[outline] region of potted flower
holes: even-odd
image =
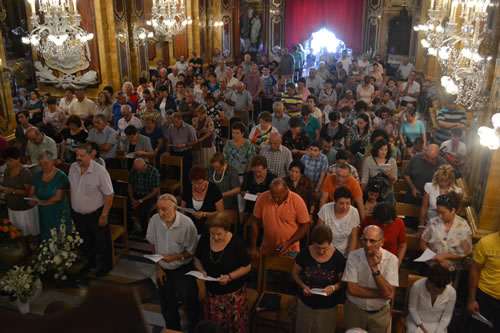
[[[10,301],[14,302],[15,301],[18,308],[21,313],[25,314],[29,312],[29,305],[32,300],[40,294],[42,285],[40,281],[36,275],[34,269],[30,266],[14,266],[14,268],[7,272],[5,276],[0,281],[0,291],[4,294],[9,296]]]
[[[69,271],[73,265],[80,257],[78,250],[78,248],[83,242],[83,240],[78,233],[67,235],[66,230],[66,225],[62,222],[58,231],[55,227],[51,229],[51,237],[43,241],[40,246],[37,261],[35,264],[38,272],[44,277],[55,282],[58,285],[63,285],[67,283]]]
[[[0,218],[0,262],[15,264],[21,260],[26,256],[26,249],[23,245],[21,239],[21,235],[15,226],[11,224],[7,218]]]

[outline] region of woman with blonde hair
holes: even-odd
[[[434,174],[432,182],[426,183],[424,187],[424,192],[420,214],[418,230],[418,235],[420,235],[425,227],[428,221],[438,215],[436,209],[436,200],[439,195],[445,194],[451,191],[461,193],[461,189],[456,186],[454,169],[449,165],[441,165]]]
[[[122,90],[126,95],[128,99],[134,106],[136,109],[138,102],[138,98],[135,92],[133,84],[131,82],[127,81],[128,82],[124,82],[122,86]]]

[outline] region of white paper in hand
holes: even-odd
[[[491,328],[493,328],[493,326],[491,322],[479,313],[480,314],[473,314],[472,317],[473,318],[487,325]]]
[[[151,260],[156,263],[157,261],[158,263],[161,259],[162,261],[163,255],[159,254],[147,254],[145,255],[144,256],[144,257]]]
[[[30,197],[24,197],[24,200],[29,201],[39,202],[39,199]]]
[[[132,159],[136,157],[136,156],[135,152],[131,152],[127,154],[126,157],[127,158]]]
[[[391,165],[389,164],[381,164],[377,166],[377,170],[381,172],[383,172],[387,169],[391,169]]]
[[[248,193],[247,192],[243,198],[244,199],[250,201],[256,201],[258,197],[259,196],[252,194]]]
[[[414,260],[416,262],[425,262],[434,258],[437,255],[433,251],[428,248],[422,253],[422,255]]]
[[[214,281],[214,282],[218,281],[218,279],[213,277],[205,277],[201,272],[193,270],[187,273],[186,274],[186,275],[190,275],[195,277],[198,279],[208,281]]]
[[[191,213],[189,214],[194,214],[197,212],[194,209],[190,208],[184,208],[179,206],[178,209],[184,212]]]
[[[310,289],[310,291],[312,294],[324,296],[328,296],[326,292],[325,293],[324,289],[318,288],[314,288]]]

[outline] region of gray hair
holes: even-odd
[[[57,159],[57,156],[51,151],[47,149],[45,149],[40,151],[37,157],[38,157],[38,160],[45,159],[45,158],[49,160],[49,161],[53,161]]]
[[[128,105],[122,105],[120,109],[121,112],[126,111],[132,112],[132,110],[130,106]]]
[[[158,200],[159,201],[166,201],[175,204],[176,209],[178,205],[177,203],[177,199],[171,194],[167,193],[162,195],[161,195]]]
[[[284,109],[284,104],[283,102],[277,101],[278,102],[274,102],[272,106],[273,110],[273,111],[277,109],[279,107],[283,107]]]
[[[364,238],[367,232],[371,229],[376,229],[379,233],[379,239],[382,239],[384,237],[384,233],[382,229],[378,226],[374,225],[370,225],[363,229],[362,237]]]
[[[88,155],[92,154],[93,148],[90,144],[86,143],[84,144],[80,145],[75,149],[81,150],[85,150]]]
[[[126,96],[125,92],[121,91],[118,91],[116,94],[117,97],[126,97]]]
[[[100,114],[96,114],[94,117],[94,119],[98,118],[104,121],[105,122],[107,122],[107,116],[105,114],[99,113]]]

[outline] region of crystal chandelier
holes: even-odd
[[[421,41],[421,45],[427,49],[429,55],[436,56],[439,62],[441,71],[441,84],[447,92],[457,96],[456,102],[474,112],[480,111],[488,99],[485,90],[486,79],[485,75],[487,63],[492,59],[479,50],[485,41],[487,30],[488,8],[490,4],[490,0],[455,0],[450,3],[442,2],[436,7],[434,1],[431,2],[431,8],[428,12],[429,19],[426,23],[414,26],[414,30],[423,33],[424,37]],[[459,17],[457,13],[459,7],[461,11]]]
[[[192,20],[186,16],[186,9],[183,4],[183,0],[153,0],[152,13],[152,20],[145,22],[152,27],[158,41],[171,40],[172,36],[180,33],[185,30],[187,25],[192,23]]]
[[[500,148],[500,113],[497,113],[492,116],[492,122],[494,129],[484,126],[480,127],[478,130],[478,134],[480,137],[480,144],[487,147],[491,150],[495,150]]]
[[[36,13],[35,0],[28,0],[31,7],[31,19],[32,30],[27,37],[22,37],[22,42],[26,44],[31,44],[39,54],[43,57],[50,67],[62,70],[62,71],[77,67],[81,67],[86,58],[85,52],[89,53],[87,41],[93,39],[94,35],[83,30],[80,26],[81,19],[76,6],[77,0],[72,0],[71,4],[69,0],[38,0],[38,7],[40,12],[43,16],[43,23],[41,23],[40,17]]]

